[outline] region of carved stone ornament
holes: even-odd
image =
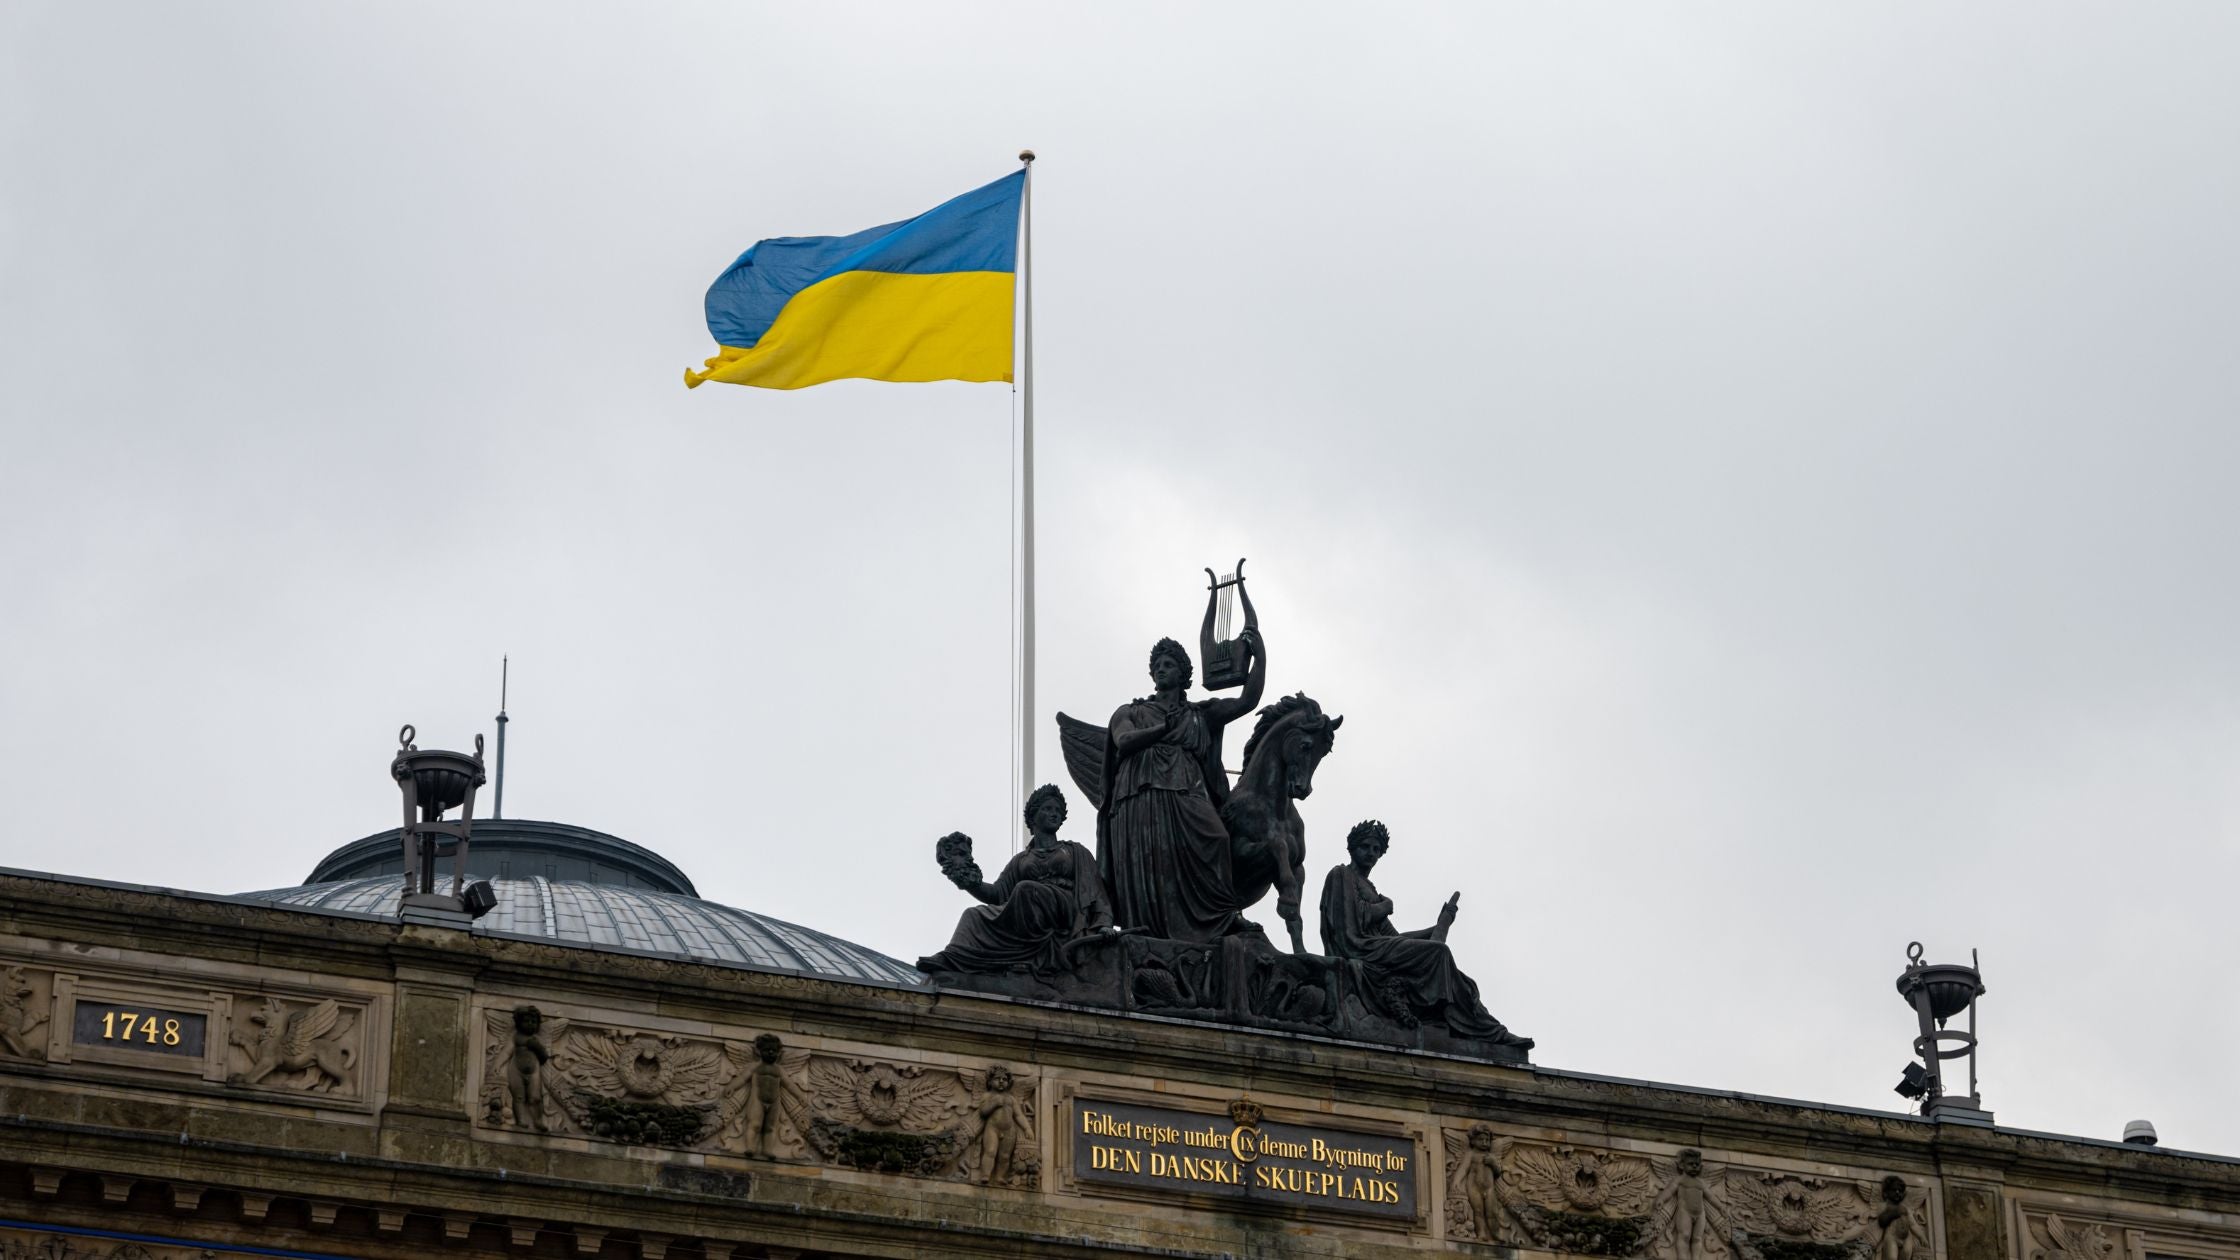
[[[2027,1260],[2110,1260],[2118,1248],[2118,1241],[2105,1226],[2097,1223],[2069,1223],[2057,1214],[2049,1213],[2042,1217],[2025,1220],[2028,1236]]]
[[[1916,1260],[1927,1251],[1928,1228],[1926,1192],[1893,1175],[1878,1182],[1858,1182],[1769,1173],[1747,1175],[1732,1173],[1727,1177],[1734,1218],[1733,1239],[1741,1260]]]
[[[1714,1260],[1729,1254],[1733,1219],[1726,1188],[1726,1172],[1721,1166],[1707,1164],[1700,1151],[1689,1147],[1667,1160],[1652,1160],[1659,1177],[1658,1197],[1653,1205],[1646,1254],[1656,1260]]]
[[[21,966],[12,966],[0,971],[0,1057],[41,1060],[46,1056],[44,1032],[47,1024],[51,976],[45,973],[28,972]]]
[[[1448,1238],[1489,1242],[1522,1235],[1522,1228],[1511,1221],[1511,1212],[1502,1195],[1500,1159],[1510,1145],[1482,1122],[1466,1129],[1443,1129],[1447,1175]]]
[[[718,1149],[746,1099],[730,1088],[739,1055],[718,1042],[578,1024],[526,1006],[485,1012],[484,1124],[590,1137],[626,1144]]]
[[[727,1087],[725,1148],[738,1150],[751,1157],[771,1159],[798,1158],[809,1131],[809,1100],[801,1085],[810,1056],[806,1051],[786,1049],[778,1036],[763,1033],[748,1047],[726,1044],[733,1074]]]
[[[1511,1142],[1496,1152],[1496,1168],[1489,1170],[1480,1162],[1479,1173],[1493,1171],[1498,1178],[1497,1204],[1487,1203],[1496,1219],[1489,1240],[1582,1255],[1628,1257],[1640,1254],[1650,1238],[1651,1213],[1659,1198],[1657,1174],[1649,1159],[1634,1155],[1566,1147]],[[1482,1210],[1472,1203],[1473,1226]]]
[[[975,1070],[813,1055],[808,1065],[809,1145],[820,1160],[844,1167],[1030,1189],[1040,1184],[1033,1083],[1021,1081],[1003,1064]]]
[[[1004,1065],[953,1069],[791,1050],[774,1034],[724,1042],[589,1025],[524,1007],[486,1011],[481,1123],[488,1127],[585,1137],[627,1144],[728,1152],[755,1158],[813,1161],[866,1170],[1027,1188],[1039,1185],[1033,1082],[1022,1082]]]
[[[612,1142],[690,1147],[714,1136],[721,1129],[717,1114],[724,1100],[725,1054],[721,1044],[648,1034],[577,1028],[554,1055],[554,1064],[569,1086],[560,1103],[581,1129]]]
[[[1883,1178],[1879,1191],[1882,1202],[1874,1226],[1876,1260],[1921,1260],[1931,1254],[1926,1188],[1911,1187],[1902,1177],[1891,1175]]]
[[[346,1006],[334,999],[310,1000],[284,999],[267,995],[237,999],[235,1010],[239,1011],[230,1039],[229,1083],[260,1088],[353,1096],[359,1094],[359,1067],[364,1024],[362,1007]]]

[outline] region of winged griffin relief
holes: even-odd
[[[2071,1224],[2057,1214],[2049,1213],[2041,1218],[2025,1219],[2028,1237],[2027,1260],[2111,1260],[2118,1247],[2117,1241],[2103,1225],[2095,1223]]]
[[[229,1037],[237,1068],[228,1075],[233,1084],[318,1093],[356,1095],[360,1014],[330,998],[315,1002],[291,1002],[266,995],[261,1006],[246,1015],[247,1028],[236,1028]]]
[[[45,1056],[44,1040],[39,1034],[49,1020],[43,1012],[47,1004],[42,983],[49,977],[37,974],[27,977],[22,966],[11,966],[0,972],[0,1056],[42,1060]]]

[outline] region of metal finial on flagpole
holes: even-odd
[[[1022,193],[1022,278],[1023,300],[1021,396],[1021,505],[1021,627],[1020,740],[1021,792],[1031,792],[1037,785],[1034,764],[1036,726],[1035,671],[1035,605],[1033,395],[1033,270],[1031,260],[1031,167],[1036,157],[1032,149],[1023,149],[1018,156],[1026,170]]]

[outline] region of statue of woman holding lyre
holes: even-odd
[[[1118,707],[1107,729],[1058,715],[1069,768],[1099,806],[1098,860],[1118,926],[1174,940],[1209,942],[1250,926],[1241,918],[1231,834],[1220,813],[1230,789],[1222,758],[1223,728],[1257,709],[1264,690],[1267,662],[1256,621],[1246,601],[1246,624],[1235,641],[1218,645],[1232,664],[1243,664],[1240,694],[1194,701],[1188,698],[1194,670],[1189,652],[1172,638],[1155,643],[1148,659],[1154,694]]]

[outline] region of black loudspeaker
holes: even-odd
[[[479,919],[495,907],[496,900],[493,888],[488,881],[478,881],[469,885],[464,891],[462,899],[464,907],[473,918]]]

